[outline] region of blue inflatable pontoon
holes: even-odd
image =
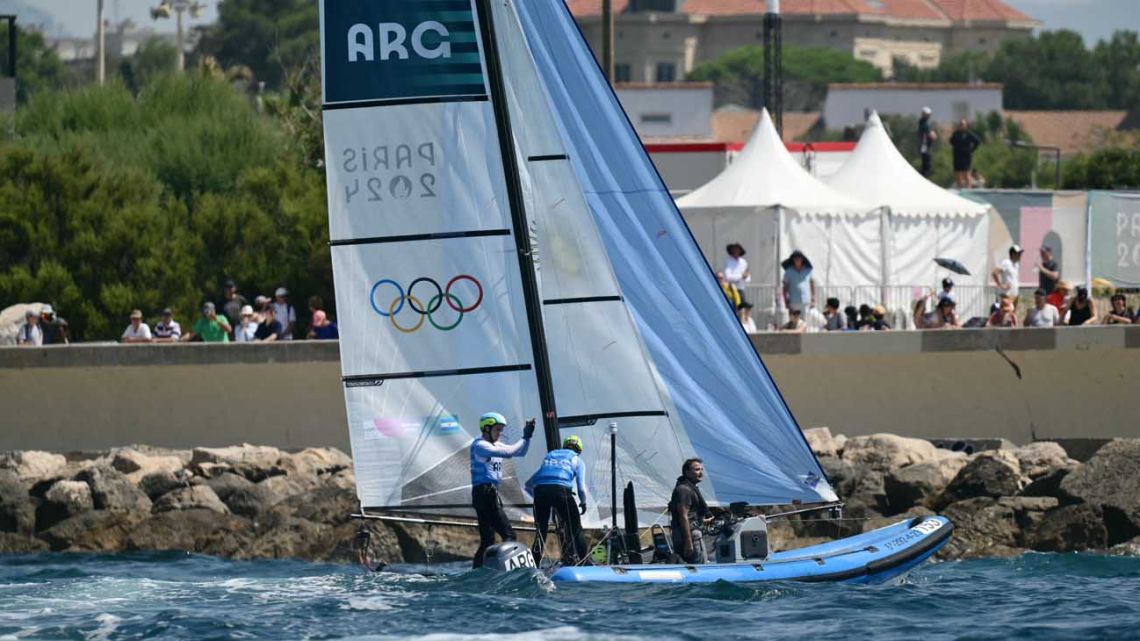
[[[900,576],[930,557],[949,540],[954,526],[944,516],[930,516],[917,518],[844,539],[813,546],[771,554],[763,561],[727,564],[681,565],[669,564],[563,567],[550,577],[557,582],[664,583],[697,583],[727,581],[740,583],[770,581],[830,581],[856,583],[881,583]]]

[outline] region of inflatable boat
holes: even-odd
[[[665,583],[702,583],[720,581],[743,583],[773,581],[880,583],[899,577],[931,556],[949,540],[954,526],[945,517],[929,516],[904,521],[855,536],[803,548],[770,554],[766,559],[724,564],[712,563],[696,565],[656,564],[599,566],[563,566],[550,577],[555,582]]]

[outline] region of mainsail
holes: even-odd
[[[573,432],[584,439],[594,506],[585,521],[594,525],[609,518],[609,422],[618,422],[618,477],[636,483],[640,505],[662,509],[684,458],[702,456],[711,472],[706,494],[712,503],[744,500],[754,504],[827,501],[835,498],[803,437],[720,292],[561,1],[419,0],[372,2],[321,0],[326,167],[345,394],[359,497],[364,508],[440,513],[465,508],[469,504],[468,445],[477,434],[476,417],[485,410],[500,410],[515,424],[505,437],[514,441],[524,418],[547,414],[546,447]],[[528,457],[507,468],[503,496],[510,506],[527,502],[518,485],[536,468],[545,448],[535,446]]]

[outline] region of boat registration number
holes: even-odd
[[[905,533],[885,543],[883,547],[888,550],[896,550],[904,547],[913,541],[935,532],[942,527],[942,522],[935,519],[930,519],[923,521],[911,528]]]

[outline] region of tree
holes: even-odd
[[[73,79],[69,70],[53,49],[48,47],[42,34],[17,27],[16,97],[19,104],[26,103],[31,96],[40,91],[63,88],[71,84]],[[0,68],[6,75],[9,67],[9,37],[7,28],[2,28],[0,32]]]
[[[137,93],[143,89],[158,77],[172,73],[176,70],[177,58],[177,49],[175,45],[164,39],[152,37],[143,42],[133,56],[128,59],[123,60],[120,66],[120,72],[126,85],[132,92]]]
[[[0,141],[0,301],[41,301],[54,303],[69,320],[77,339],[116,339],[131,308],[150,314],[171,305],[183,320],[194,320],[202,302],[217,297],[223,278],[236,277],[248,293],[267,292],[284,283],[300,297],[314,293],[333,300],[323,174],[303,160],[302,146],[292,143],[275,120],[258,115],[250,101],[223,80],[191,74],[159,76],[135,97],[123,84],[38,94],[12,118],[6,140]]]
[[[249,66],[257,80],[266,82],[268,87],[274,89],[279,88],[289,70],[317,57],[319,44],[319,20],[317,3],[310,0],[229,0],[218,4],[218,22],[203,29],[197,49],[198,53],[213,56],[225,68],[238,64]]]
[[[1104,74],[1106,91],[1105,106],[1115,109],[1135,109],[1140,102],[1140,42],[1135,31],[1116,31],[1110,40],[1097,42],[1092,54],[1095,65]]]
[[[881,80],[881,72],[871,64],[856,59],[848,53],[826,48],[806,48],[786,47],[783,54],[785,90],[784,105],[786,109],[799,111],[819,109],[826,95],[827,85],[833,82],[872,82]],[[756,108],[763,106],[763,86],[764,56],[763,47],[747,46],[731,50],[716,59],[697,65],[689,75],[688,80],[714,82],[716,105],[735,104]]]
[[[1073,31],[1062,30],[1041,33],[1037,38],[1009,40],[1004,42],[987,69],[986,80],[1003,83],[1004,87],[1003,99],[1005,107],[1013,109],[1095,109],[1104,107],[1107,93],[1103,72],[1085,45],[1080,35]]]

